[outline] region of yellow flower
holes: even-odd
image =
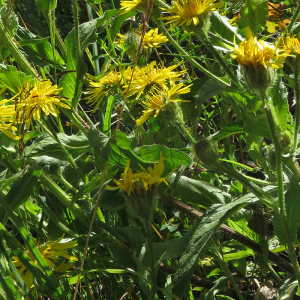
[[[282,47],[284,51],[291,54],[291,55],[300,54],[300,42],[298,38],[294,37],[287,36],[286,38],[280,38],[278,43],[280,47]]]
[[[121,189],[129,196],[143,196],[149,191],[153,189],[158,186],[162,182],[168,185],[165,179],[171,175],[173,171],[166,177],[162,178],[161,176],[164,170],[164,166],[163,162],[165,158],[164,158],[160,152],[160,159],[158,163],[154,163],[154,168],[148,167],[146,171],[140,164],[141,170],[134,174],[129,168],[130,164],[130,160],[127,162],[124,173],[121,174],[121,179],[113,181],[117,184],[117,187],[106,186],[106,190],[114,190]]]
[[[190,86],[192,85],[187,86],[183,86],[183,82],[177,85],[173,85],[170,89],[164,86],[161,87],[161,89],[153,88],[146,96],[147,101],[142,102],[145,109],[142,115],[136,122],[138,127],[142,125],[151,115],[157,116],[163,108],[171,102],[188,102],[190,101],[183,100],[176,98],[180,95],[190,92]]]
[[[171,28],[177,26],[181,26],[183,25],[188,26],[193,23],[196,27],[200,22],[201,17],[206,14],[212,11],[221,6],[223,6],[221,2],[217,3],[213,3],[217,0],[173,0],[171,9],[160,8],[175,15],[159,18],[163,20],[167,20],[169,21],[165,24],[174,23]]]
[[[55,105],[70,109],[70,106],[61,102],[62,99],[69,101],[69,100],[59,95],[63,88],[57,88],[57,85],[52,86],[51,80],[45,80],[43,81],[36,81],[33,85],[25,80],[24,85],[21,89],[20,92],[11,99],[15,101],[15,106],[17,114],[17,121],[20,122],[26,121],[26,130],[30,127],[32,116],[34,120],[40,120],[42,111],[47,115],[51,114],[56,117],[59,112]]]
[[[142,0],[133,0],[129,1],[122,1],[120,2],[121,8],[120,8],[121,10],[125,10],[124,13],[135,9],[142,3],[145,1]]]
[[[246,31],[247,39],[241,42],[237,48],[235,44],[235,49],[236,54],[231,54],[231,58],[237,59],[238,63],[244,66],[252,66],[256,70],[258,66],[263,66],[266,70],[268,66],[269,67],[278,69],[283,67],[283,63],[286,58],[289,55],[286,53],[279,54],[280,51],[277,46],[275,46],[267,42],[260,40],[258,41],[256,37],[253,37],[249,27],[246,27]]]
[[[158,34],[158,28],[155,28],[145,33],[143,40],[142,46],[146,51],[149,47],[152,48],[157,48],[161,46],[159,45],[168,41],[168,39],[162,34]],[[126,44],[126,35],[116,34],[121,38],[118,40],[118,44]],[[138,30],[136,31],[135,31],[139,36],[141,40],[142,31]]]
[[[62,238],[63,240],[64,234],[61,238],[54,242],[53,240],[47,242],[42,244],[35,242],[37,248],[41,254],[44,258],[50,269],[54,269],[60,271],[64,270],[65,271],[75,266],[67,262],[62,262],[56,269],[56,261],[64,258],[68,260],[77,261],[78,259],[68,254],[68,252],[64,249],[74,248],[78,243],[70,242],[61,243]],[[34,274],[30,273],[17,256],[12,256],[12,261],[28,288],[31,290],[34,288],[33,275]],[[27,254],[31,260],[31,264],[39,268],[40,268],[39,264],[35,259],[33,255],[28,248],[24,248]]]
[[[19,139],[19,137],[13,134],[10,130],[16,131],[18,129],[12,125],[15,121],[16,115],[15,106],[13,105],[3,105],[9,101],[10,100],[4,99],[4,100],[0,100],[0,131],[1,131],[5,134],[12,139],[17,140]]]
[[[181,80],[181,75],[185,73],[185,70],[181,71],[172,71],[180,65],[180,63],[166,68],[163,66],[158,66],[155,61],[144,67],[135,69],[135,74],[130,86],[130,90],[129,91],[128,96],[131,96],[137,94],[136,98],[139,98],[146,88],[150,89],[153,85],[158,84],[166,88],[166,80],[170,80],[175,82]],[[128,86],[124,86],[125,89]]]
[[[122,74],[114,69],[110,71],[110,72],[99,79],[97,79],[93,76],[89,74],[86,75],[89,79],[89,87],[87,88],[88,92],[88,97],[86,97],[87,103],[90,104],[94,105],[96,102],[96,105],[93,110],[94,113],[101,103],[105,95],[106,95],[112,90],[115,88],[120,87],[124,84],[122,76]],[[129,69],[124,72],[125,79],[127,80],[131,74],[129,75],[131,69]]]

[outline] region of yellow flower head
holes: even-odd
[[[192,85],[187,86],[183,86],[183,82],[177,85],[173,85],[170,89],[164,86],[159,89],[154,87],[146,96],[147,101],[142,102],[145,109],[142,115],[136,122],[138,127],[142,125],[150,116],[154,115],[154,117],[158,117],[157,116],[163,108],[171,102],[188,102],[190,101],[183,100],[176,98],[180,95],[190,92],[190,86]]]
[[[172,71],[180,65],[180,63],[166,68],[163,66],[158,66],[155,61],[144,67],[140,68],[136,68],[134,77],[131,83],[129,92],[127,96],[131,96],[137,94],[136,98],[139,98],[146,88],[150,89],[153,85],[158,84],[166,88],[166,80],[170,80],[175,82],[180,80],[182,75],[185,73],[185,70],[181,71]],[[128,86],[124,86],[125,89]]]
[[[200,23],[200,19],[206,14],[212,11],[221,6],[222,6],[222,2],[214,3],[217,0],[173,0],[171,9],[160,8],[173,14],[172,16],[164,17],[160,18],[160,19],[169,21],[165,24],[174,23],[171,28],[178,26],[184,26],[182,25],[188,26],[192,24],[196,26]]]
[[[88,104],[92,104],[93,106],[96,102],[96,105],[93,111],[94,113],[101,103],[105,95],[106,95],[112,90],[117,87],[120,87],[124,84],[123,79],[121,73],[115,70],[111,70],[110,72],[99,79],[97,79],[93,76],[89,74],[86,75],[89,79],[89,85],[87,89],[88,90],[86,99]]]
[[[121,8],[119,9],[124,10],[125,10],[124,13],[138,8],[138,6],[139,6],[145,1],[143,0],[131,0],[129,1],[122,1],[120,2]]]
[[[166,177],[162,178],[161,176],[164,170],[164,166],[163,162],[165,158],[164,158],[160,152],[160,159],[158,163],[154,163],[154,168],[148,167],[146,171],[140,164],[140,166],[142,171],[138,171],[137,173],[133,173],[129,168],[130,164],[130,160],[127,162],[124,173],[121,174],[121,179],[113,181],[117,184],[117,187],[106,186],[106,189],[110,190],[114,190],[121,189],[129,196],[144,196],[149,191],[153,189],[158,186],[162,182],[168,185],[165,179],[169,177],[173,172],[173,171]]]
[[[160,47],[160,44],[165,43],[169,40],[162,34],[158,34],[158,28],[155,28],[145,33],[143,40],[142,46],[146,51],[149,47],[152,48],[156,48]],[[124,44],[126,39],[126,35],[123,35],[119,34],[117,35],[121,38],[118,40],[118,44]],[[139,36],[141,40],[142,31],[138,30],[136,31],[135,31]]]
[[[57,84],[52,86],[51,80],[47,80],[43,81],[38,81],[33,84],[26,81],[25,80],[24,85],[21,89],[20,92],[11,99],[15,101],[15,106],[17,113],[17,120],[21,122],[26,121],[26,130],[30,127],[32,116],[36,120],[40,120],[42,111],[47,115],[51,114],[56,117],[59,112],[55,105],[70,109],[70,106],[61,102],[62,99],[69,101],[69,100],[59,95],[63,88],[57,88]]]
[[[287,36],[286,38],[280,38],[278,43],[281,48],[286,52],[292,55],[300,54],[300,42],[298,38],[294,37]]]
[[[35,242],[37,248],[44,258],[46,262],[51,269],[59,270],[60,271],[64,270],[65,271],[75,266],[67,262],[61,263],[56,269],[56,261],[62,258],[64,258],[68,260],[77,261],[77,258],[69,255],[65,249],[74,248],[77,244],[73,242],[69,242],[61,243],[62,238],[63,240],[64,235],[55,242],[52,240],[43,244],[39,244],[38,242]],[[12,256],[12,261],[14,265],[18,271],[20,275],[29,289],[34,289],[33,275],[34,274],[30,273],[17,256]],[[27,254],[31,260],[32,264],[37,267],[40,268],[39,264],[35,259],[33,255],[29,250],[30,249],[24,248]]]
[[[10,130],[16,131],[18,129],[11,124],[15,123],[16,114],[15,107],[14,105],[3,105],[9,101],[10,100],[4,99],[4,100],[0,100],[0,131],[1,131],[5,134],[12,139],[16,140],[20,138],[19,137],[13,134]]]
[[[286,58],[289,55],[286,53],[279,54],[280,50],[273,45],[267,42],[260,40],[258,41],[256,37],[253,37],[249,27],[246,27],[246,32],[247,38],[239,44],[239,46],[234,49],[236,53],[235,55],[231,54],[231,57],[237,59],[238,63],[244,66],[252,66],[256,70],[258,66],[262,66],[266,69],[269,67],[277,69],[283,67],[283,63]]]

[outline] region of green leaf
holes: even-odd
[[[258,111],[254,114],[250,114],[245,110],[241,110],[242,115],[244,123],[244,124],[243,128],[246,133],[253,135],[265,137],[272,140],[272,135],[266,114],[259,111]]]
[[[113,191],[104,189],[101,193],[99,200],[99,205],[100,207],[110,211],[117,211],[125,207],[126,203],[124,198],[124,194],[122,190],[118,189]],[[106,184],[109,185],[113,186],[112,180],[110,183],[104,183],[104,188]]]
[[[18,24],[18,18],[16,14],[15,14],[10,6],[8,9],[6,3],[1,3],[0,13],[1,19],[3,21],[5,29],[9,32],[11,37],[13,37],[16,30],[17,30]]]
[[[86,74],[87,68],[86,64],[82,60],[79,70],[77,70],[77,56],[75,44],[75,30],[73,29],[69,34],[65,40],[65,44],[68,52],[67,61],[67,66],[66,71],[71,71],[64,75],[63,75],[59,83],[59,87],[64,87],[61,95],[70,99],[73,99],[75,91],[76,75],[77,71],[79,78],[79,89],[78,93],[82,93],[82,80],[84,75]],[[94,43],[97,39],[96,26],[97,28],[97,19],[92,20],[92,21],[84,23],[79,26],[79,36],[81,44],[80,49],[81,53],[83,53],[84,49],[90,44]]]
[[[217,132],[213,135],[211,135],[211,140],[215,141],[216,142],[222,139],[231,135],[243,133],[244,131],[243,127],[244,123],[242,120],[238,120],[230,123],[228,123],[224,126]]]
[[[19,91],[23,85],[24,81],[26,80],[31,83],[33,83],[34,79],[30,76],[29,76],[22,72],[18,71],[17,71],[16,67],[8,65],[7,66],[0,64],[0,83],[5,86],[15,94],[19,93]]]
[[[183,202],[190,203],[195,203],[199,204],[204,207],[209,207],[213,204],[220,203],[227,203],[231,201],[231,196],[219,189],[203,181],[191,179],[185,176],[181,176],[177,183],[175,188],[173,191],[176,197],[181,199]],[[172,174],[167,180],[171,188],[177,175]]]
[[[69,165],[69,162],[66,156],[62,151],[60,146],[53,138],[46,134],[42,134],[38,139],[37,138],[31,146],[26,147],[24,152],[27,157],[32,159],[43,168],[50,170],[54,172],[60,167],[65,167]],[[89,149],[89,144],[88,139],[84,136],[78,136],[74,135],[70,136],[60,133],[56,135],[72,156],[73,158],[77,158],[84,153]]]
[[[17,31],[18,37],[18,42],[22,48],[21,48],[23,53],[26,57],[28,61],[33,62],[37,66],[42,66],[42,67],[55,64],[58,69],[64,70],[65,66],[65,63],[56,50],[55,53],[55,62],[53,56],[53,51],[52,47],[47,38],[40,39],[34,34],[28,30],[20,26],[19,26]]]
[[[114,98],[111,94],[108,99],[106,108],[105,117],[104,123],[103,132],[107,133],[110,132],[111,126],[111,119],[112,111],[114,104]]]
[[[173,293],[178,296],[181,297],[188,286],[192,275],[201,252],[204,248],[214,232],[221,224],[225,222],[228,217],[246,205],[251,203],[252,204],[259,200],[252,194],[248,194],[239,199],[227,204],[214,204],[207,210],[202,218],[197,220],[193,227],[193,233],[179,262],[178,268],[174,276],[173,287]]]
[[[4,198],[4,202],[5,200],[9,205],[12,210],[14,210],[20,206],[22,204],[31,196],[35,189],[37,184],[40,172],[39,170],[34,170],[33,168],[29,168],[29,170],[19,178],[12,183],[10,190]],[[3,219],[5,214],[6,213],[2,210],[1,209],[0,216],[0,220],[5,223]]]
[[[38,9],[43,11],[44,10],[54,10],[56,6],[56,1],[54,0],[36,0],[36,5]]]
[[[209,79],[209,80],[205,82],[205,83],[201,88],[197,98],[197,104],[200,105],[204,103],[204,101],[214,96],[219,94],[229,87],[226,85],[222,83]],[[221,79],[230,83],[227,78],[221,78]]]
[[[268,18],[268,11],[267,13],[268,8],[267,1],[265,0],[247,0],[240,12],[241,18],[241,19],[236,21],[240,29],[244,28],[247,26],[249,26],[254,36],[255,36],[263,30],[265,26],[266,22]]]
[[[139,148],[139,153],[141,154],[141,158],[148,161],[159,161],[160,159],[160,153],[162,153],[162,156],[165,158],[164,163],[164,171],[163,176],[167,175],[171,172],[173,168],[178,168],[181,164],[186,166],[190,166],[192,162],[191,158],[186,154],[185,153],[178,150],[177,149],[169,148],[163,145],[152,145],[150,146],[143,146]]]
[[[288,121],[292,119],[291,115],[289,111],[289,106],[287,98],[288,95],[287,90],[285,86],[282,81],[281,77],[277,76],[274,87],[268,93],[270,97],[268,101],[272,103],[271,108],[273,112],[273,116],[277,125],[281,132],[286,132],[287,128]]]

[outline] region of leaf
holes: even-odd
[[[259,111],[254,114],[256,115],[248,113],[246,110],[241,110],[242,115],[244,123],[244,124],[243,128],[246,133],[253,135],[265,137],[272,140],[272,135],[266,114],[259,112]]]
[[[64,152],[63,153],[60,146],[50,135],[44,134],[37,138],[31,146],[26,147],[24,152],[27,157],[35,160],[37,164],[46,169],[55,172],[59,168],[68,166],[69,162]],[[75,135],[69,136],[65,134],[59,133],[57,135],[60,140],[72,156],[75,159],[86,152],[89,148],[89,144],[88,139],[84,136],[77,136]]]
[[[217,11],[213,11],[210,18],[211,20],[211,30],[215,33],[217,34],[224,39],[229,41],[233,43],[234,41],[234,36],[237,44],[242,41],[244,39],[238,33],[238,28],[234,26],[233,26],[229,23],[229,19],[227,17],[223,16]],[[213,37],[210,37],[210,41],[211,39]],[[233,48],[233,46],[230,47]]]
[[[55,49],[55,62],[53,56],[53,51],[52,47],[47,38],[40,39],[34,34],[28,30],[20,26],[19,26],[17,31],[18,37],[18,42],[22,48],[21,49],[28,61],[33,62],[36,66],[40,66],[44,67],[50,65],[54,65],[54,63],[59,70],[64,70],[65,64],[64,60],[63,60]]]
[[[13,37],[18,26],[18,20],[17,16],[13,11],[11,7],[7,8],[7,4],[5,3],[1,3],[0,13],[1,19],[1,23],[3,19],[3,21],[5,29],[9,32],[11,37]]]
[[[100,207],[110,211],[117,211],[125,207],[126,203],[124,198],[124,194],[122,190],[118,189],[113,191],[104,189],[101,193],[99,200],[99,205]],[[109,183],[105,183],[104,188],[106,184],[111,186],[113,185],[112,181]]]
[[[186,154],[185,153],[178,150],[177,149],[169,148],[163,145],[153,145],[151,146],[143,146],[139,148],[139,153],[141,154],[141,158],[146,160],[149,161],[159,161],[160,159],[160,153],[162,153],[162,156],[165,158],[164,163],[164,172],[162,176],[166,176],[167,175],[171,172],[173,168],[178,168],[181,164],[186,166],[190,166],[192,162],[191,158]]]
[[[26,80],[31,83],[33,83],[34,79],[30,76],[29,76],[22,72],[18,71],[17,71],[16,67],[8,65],[7,66],[0,64],[0,83],[5,86],[15,94],[19,94],[19,88],[20,90],[23,85],[24,81]]]
[[[36,0],[36,5],[38,9],[43,11],[44,10],[54,10],[56,6],[56,0]]]
[[[227,204],[214,204],[207,210],[201,219],[197,219],[193,227],[193,234],[189,240],[185,250],[179,261],[178,268],[174,276],[173,287],[173,293],[178,296],[181,297],[188,286],[192,275],[201,252],[204,248],[214,232],[221,224],[225,222],[228,217],[246,205],[251,203],[252,204],[259,200],[252,194],[248,194],[239,199]]]
[[[287,98],[288,94],[285,85],[284,85],[280,76],[277,76],[274,87],[269,91],[269,96],[270,96],[269,100],[272,104],[271,108],[273,112],[273,116],[275,120],[276,123],[280,129],[281,132],[286,132],[287,128],[288,121],[292,119],[291,115],[289,111],[289,106]]]
[[[201,88],[197,98],[197,104],[199,105],[203,104],[205,100],[209,99],[214,96],[219,94],[229,87],[226,85],[222,83],[209,79],[209,80],[205,82],[205,83]],[[222,80],[230,82],[225,78],[221,78]]]
[[[215,141],[216,142],[222,139],[231,135],[243,133],[244,131],[243,127],[244,123],[242,120],[238,120],[230,123],[225,124],[220,130],[213,135],[211,135],[211,140]]]
[[[266,22],[268,18],[268,14],[267,10],[268,8],[267,1],[265,0],[247,0],[240,12],[241,18],[241,19],[236,21],[240,29],[244,28],[247,26],[249,26],[254,36],[255,36],[263,30],[266,24]]]
[[[203,181],[191,179],[185,176],[181,176],[175,187],[174,192],[176,197],[181,199],[183,202],[190,203],[196,203],[201,205],[204,207],[208,207],[213,204],[220,203],[227,203],[231,201],[231,196],[219,189]],[[171,188],[177,175],[172,174],[167,180]]]
[[[82,60],[78,71],[77,66],[77,56],[75,44],[75,31],[73,28],[65,40],[65,44],[68,52],[67,59],[67,66],[66,71],[71,71],[64,75],[63,75],[59,83],[59,87],[64,87],[61,95],[70,99],[73,99],[75,91],[76,73],[78,73],[79,79],[79,85],[78,94],[81,94],[82,90],[82,80],[84,75],[86,74],[87,68],[86,64]],[[82,55],[85,48],[90,44],[94,43],[97,39],[96,27],[97,23],[97,19],[84,23],[79,26],[80,50]]]
[[[110,132],[111,126],[111,119],[112,111],[114,103],[114,99],[113,95],[110,95],[108,99],[106,108],[105,117],[104,123],[103,132],[107,133]]]
[[[17,208],[27,200],[32,194],[36,188],[40,172],[39,170],[34,170],[33,168],[29,168],[29,170],[21,177],[20,177],[16,180],[15,180],[11,186],[10,190],[4,198],[4,202],[5,200],[9,205],[12,210],[14,210]],[[0,216],[0,220],[5,223],[4,221],[5,211],[1,209]]]

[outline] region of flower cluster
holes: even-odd
[[[51,80],[45,80],[43,81],[37,81],[33,83],[26,81],[24,81],[23,85],[19,88],[19,92],[9,100],[4,100],[0,101],[0,130],[2,131],[10,137],[17,140],[19,138],[7,130],[17,130],[14,125],[20,123],[26,123],[26,129],[29,129],[32,122],[32,117],[35,121],[41,119],[42,112],[48,115],[50,114],[54,116],[58,116],[59,112],[56,106],[64,107],[68,109],[71,107],[60,100],[70,100],[59,95],[63,88],[57,88],[57,85],[52,85]]]
[[[45,260],[49,267],[53,270],[63,272],[68,270],[74,267],[73,263],[62,261],[60,265],[57,265],[57,261],[63,258],[67,260],[75,261],[79,260],[77,258],[70,255],[68,253],[65,249],[69,249],[75,247],[77,244],[73,242],[61,242],[64,236],[64,234],[61,238],[55,241],[52,240],[42,244],[35,242],[37,248]],[[26,285],[30,290],[34,289],[33,274],[27,270],[27,269],[18,257],[12,255],[12,261]],[[25,248],[25,252],[26,252],[30,259],[32,264],[38,268],[40,268],[40,266],[33,255],[28,248]]]

